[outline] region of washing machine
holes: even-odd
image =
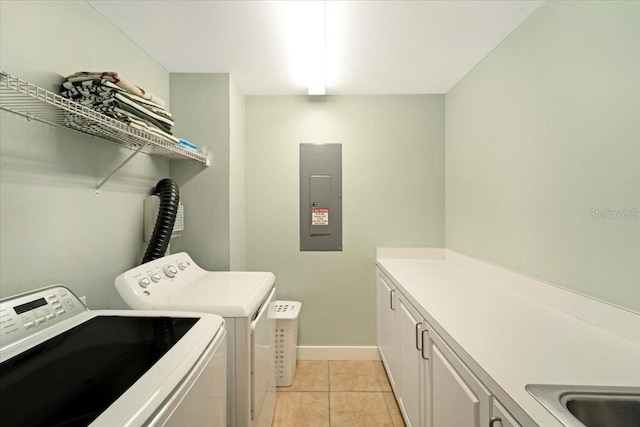
[[[115,281],[117,292],[127,306],[139,310],[180,310],[213,313],[224,317],[227,333],[227,426],[232,427],[270,427],[275,409],[276,376],[275,365],[275,276],[269,272],[210,272],[199,267],[186,252],[182,252],[151,261],[134,268],[118,276]]]
[[[67,287],[56,285],[0,300],[0,426],[13,426],[167,426],[204,425],[221,427],[226,425],[226,334],[223,318],[212,314],[169,311],[88,310]]]

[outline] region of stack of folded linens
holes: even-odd
[[[124,79],[115,72],[77,72],[65,78],[61,86],[61,95],[94,110],[125,123],[135,128],[144,130],[168,141],[179,143],[179,139],[173,136],[171,130],[174,124],[171,114],[165,107],[165,102],[159,97]],[[80,129],[95,133],[98,129],[105,130],[103,126],[84,120],[80,117],[75,116],[67,118],[69,125]]]

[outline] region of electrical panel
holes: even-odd
[[[300,144],[300,251],[342,251],[342,167],[341,144]]]

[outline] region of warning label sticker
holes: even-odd
[[[329,208],[311,208],[311,226],[329,226]]]

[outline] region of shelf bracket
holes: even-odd
[[[135,156],[143,149],[149,144],[143,144],[139,147],[128,157],[118,166],[107,176],[95,187],[95,197],[99,197],[101,187],[115,174],[131,160]]]

